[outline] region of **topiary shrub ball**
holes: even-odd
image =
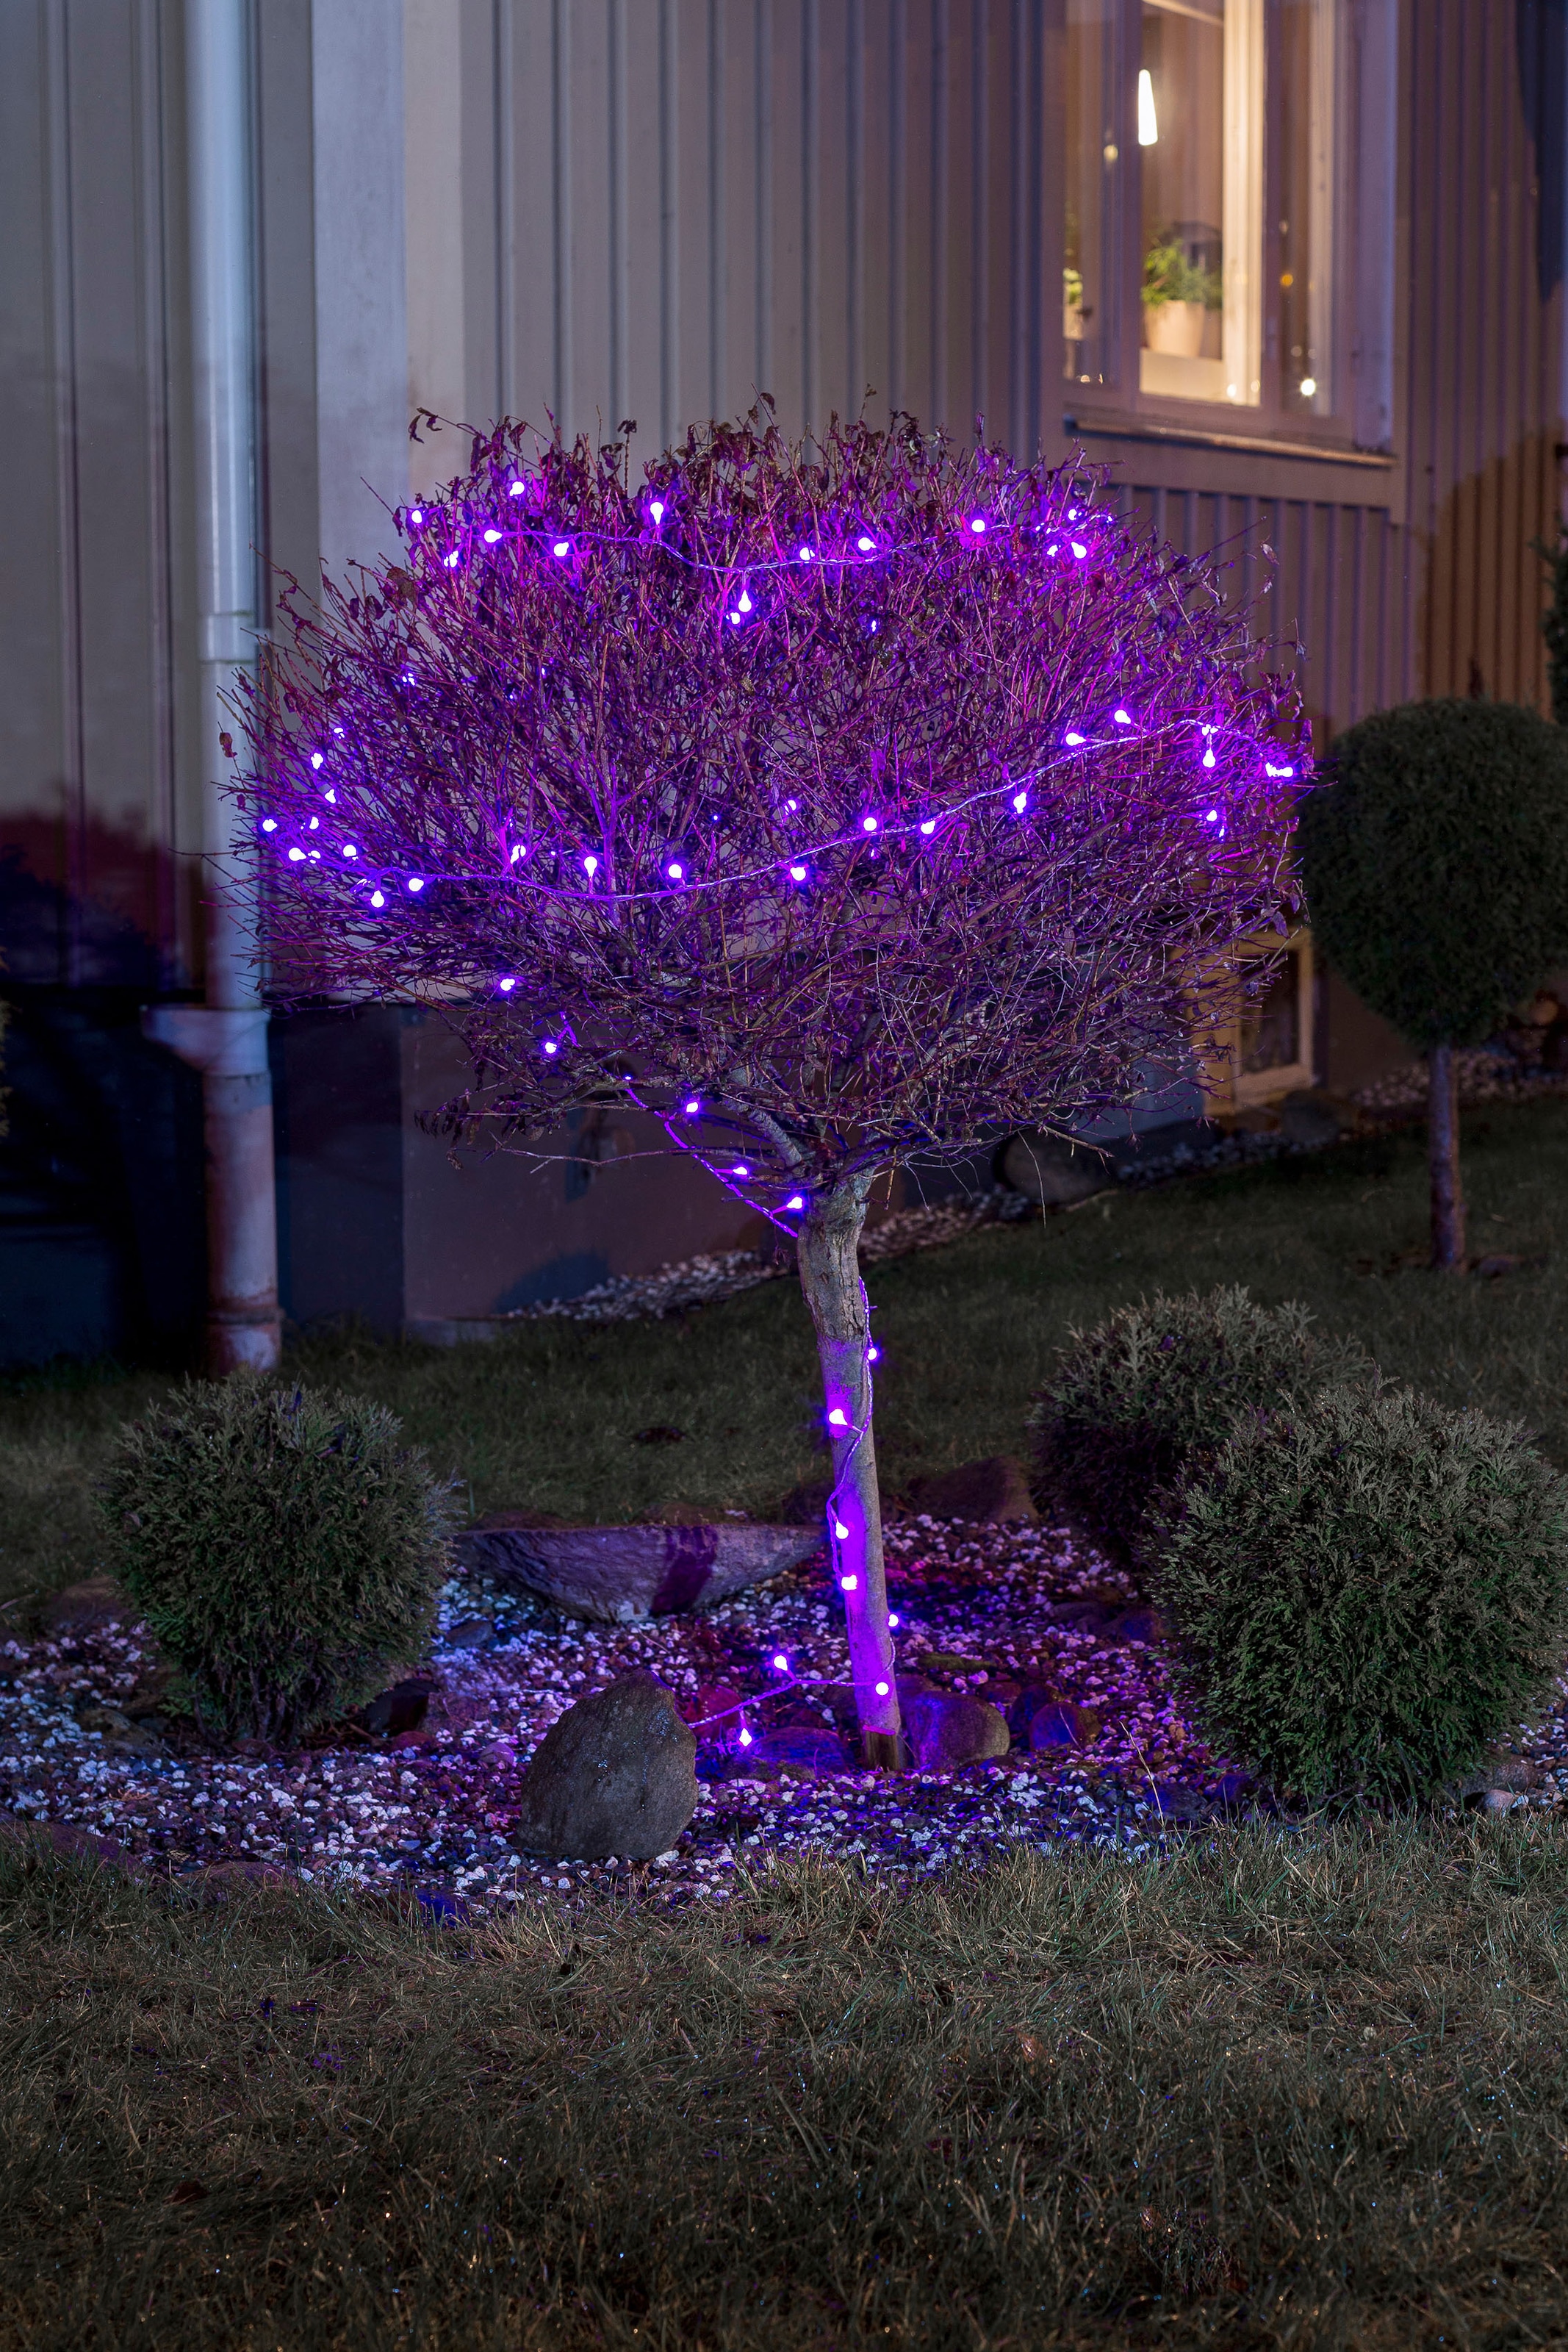
[[[447,1570],[452,1508],[448,1489],[433,1477],[420,1454],[399,1447],[400,1422],[383,1407],[346,1394],[280,1389],[256,1375],[238,1374],[221,1383],[190,1383],[161,1412],[122,1431],[102,1494],[121,1579],[162,1646],[183,1670],[198,1718],[209,1732],[287,1743],[383,1689],[394,1669],[419,1662],[433,1637],[435,1598]]]
[[[1124,1306],[1088,1334],[1074,1331],[1030,1412],[1036,1475],[1042,1496],[1079,1515],[1103,1546],[1118,1557],[1140,1561],[1147,1549],[1152,1503],[1179,1480],[1198,1455],[1219,1446],[1237,1414],[1329,1381],[1355,1378],[1370,1368],[1355,1343],[1324,1340],[1312,1331],[1310,1311],[1295,1301],[1270,1308],[1253,1301],[1243,1286]]]
[[[1478,699],[1433,699],[1371,715],[1336,739],[1319,788],[1304,795],[1298,816],[1298,850],[1313,932],[1326,957],[1364,1000],[1422,1049],[1480,1043],[1538,983],[1551,962],[1568,948],[1568,734],[1527,707]]]
[[[1568,1486],[1530,1448],[1521,1432],[1396,1389],[1351,1385],[1244,1417],[1166,1510],[1156,1593],[1176,1629],[1176,1682],[1210,1742],[1283,1793],[1311,1801],[1360,1795],[1390,1801],[1435,1792],[1547,1700],[1568,1643]]]

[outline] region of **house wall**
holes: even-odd
[[[1559,0],[1346,0],[1358,38],[1397,13],[1385,126],[1361,155],[1390,176],[1393,240],[1355,265],[1392,276],[1391,344],[1360,354],[1359,448],[1320,455],[1090,414],[1063,398],[1060,347],[1061,0],[253,0],[259,379],[258,560],[304,580],[385,544],[388,505],[461,467],[461,432],[406,436],[413,409],[482,426],[505,411],[610,437],[630,417],[646,451],[768,391],[790,431],[872,401],[1059,457],[1075,446],[1112,467],[1116,498],[1185,551],[1231,550],[1233,583],[1296,656],[1320,743],[1363,711],[1416,694],[1479,691],[1542,699],[1541,572],[1530,542],[1555,526],[1562,404],[1564,28]],[[0,1227],[32,1234],[23,1351],[179,1345],[199,1288],[200,1215],[190,1186],[155,1185],[129,1232],[111,1155],[81,1155],[77,1136],[118,1133],[116,1103],[163,1104],[153,1163],[174,1166],[189,1094],[138,1039],[138,1004],[201,987],[198,832],[181,0],[32,0],[0,16],[0,350],[11,432],[7,524],[0,571],[0,938],[16,1022],[17,1094],[0,1171]],[[555,1266],[619,1266],[735,1237],[732,1212],[697,1173],[634,1160],[544,1212],[510,1171],[480,1178],[486,1207],[418,1130],[426,1045],[389,1014],[280,1024],[279,1133],[287,1298],[297,1316],[356,1309],[384,1322],[497,1305]],[[1351,1087],[1402,1049],[1329,975],[1316,1024],[1327,1078]],[[354,1202],[369,1220],[351,1250],[335,1242]],[[485,1244],[459,1263],[447,1239],[483,1229]]]

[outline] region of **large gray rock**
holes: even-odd
[[[549,1731],[523,1775],[511,1839],[521,1851],[551,1858],[647,1860],[668,1850],[691,1820],[697,1801],[695,1736],[679,1716],[671,1692],[652,1675],[635,1671],[576,1703]]]
[[[1116,1181],[1111,1163],[1096,1148],[1075,1144],[1032,1130],[1024,1130],[1009,1139],[998,1153],[995,1171],[1001,1182],[1043,1206],[1070,1206],[1112,1186]]]
[[[1007,1753],[1011,1744],[1008,1720],[995,1706],[962,1694],[934,1692],[914,1696],[904,1710],[904,1730],[916,1767],[923,1770],[949,1769]]]
[[[605,1622],[622,1622],[712,1604],[805,1560],[822,1543],[820,1523],[815,1528],[768,1525],[606,1527],[593,1528],[475,1528],[456,1538],[461,1563],[499,1583],[529,1591],[580,1617]]]

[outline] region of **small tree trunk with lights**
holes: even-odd
[[[1431,1264],[1434,1270],[1463,1272],[1466,1265],[1466,1215],[1459,1161],[1459,1129],[1457,1067],[1451,1045],[1434,1045],[1428,1052],[1428,1145],[1431,1220]]]
[[[894,1647],[889,1628],[878,1481],[874,1453],[868,1302],[859,1272],[858,1249],[872,1178],[869,1171],[841,1183],[816,1200],[799,1231],[799,1263],[801,1285],[817,1332],[834,1479],[827,1512],[830,1552],[845,1604],[852,1673],[866,1762],[896,1769],[902,1759]]]

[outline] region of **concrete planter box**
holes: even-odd
[[[500,1583],[526,1591],[577,1616],[613,1624],[711,1605],[805,1560],[823,1541],[817,1529],[767,1525],[703,1526],[653,1525],[584,1528],[473,1528],[456,1538],[461,1564]]]

